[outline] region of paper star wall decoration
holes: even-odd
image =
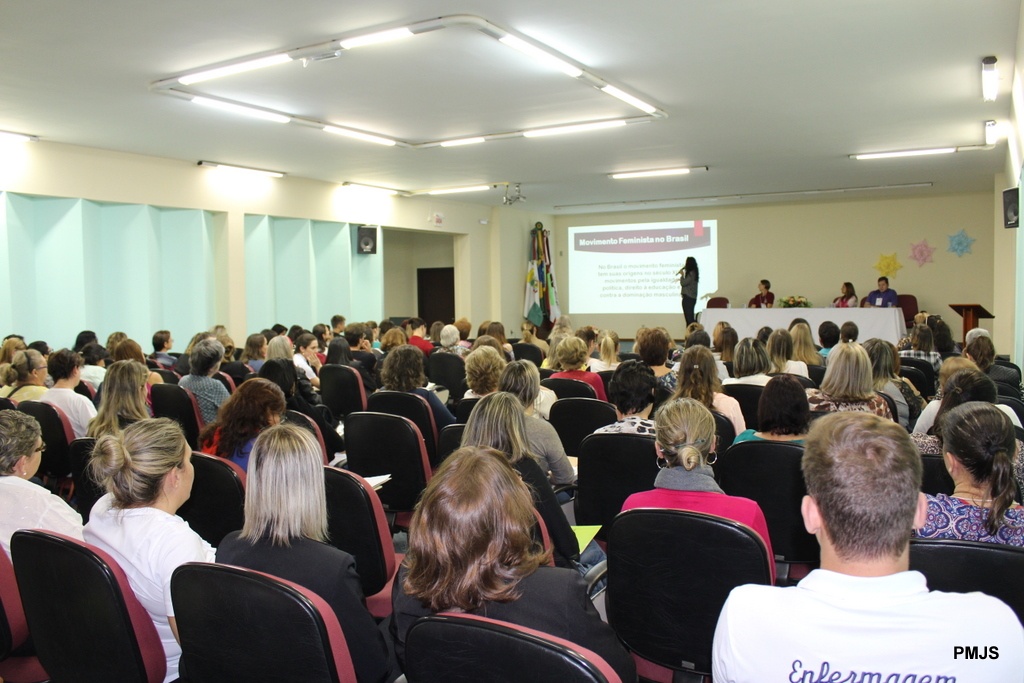
[[[949,242],[948,252],[955,253],[958,257],[962,257],[963,255],[972,253],[971,245],[976,241],[975,238],[969,237],[962,228],[959,232],[948,236]]]
[[[874,268],[879,272],[880,276],[895,277],[898,270],[904,267],[898,261],[896,253],[888,255],[881,254]]]
[[[927,240],[923,240],[918,243],[912,243],[909,257],[913,260],[918,263],[919,267],[923,266],[924,264],[933,262],[932,255],[936,248],[928,245]]]

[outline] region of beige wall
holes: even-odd
[[[384,270],[386,274],[384,286],[384,317],[402,316],[407,317],[418,315],[417,268],[454,268],[454,239],[453,235],[417,232],[405,230],[385,230],[383,237]]]
[[[768,278],[776,295],[805,295],[816,305],[825,306],[838,296],[842,281],[852,281],[861,297],[874,288],[878,274],[874,267],[881,254],[895,254],[903,267],[891,280],[892,289],[917,296],[921,308],[943,315],[957,332],[961,320],[946,304],[972,302],[995,308],[993,289],[993,260],[995,207],[992,192],[929,197],[730,207],[697,210],[683,209],[611,214],[562,216],[555,219],[556,269],[564,274],[567,228],[572,226],[701,219],[717,219],[719,232],[719,295],[729,297],[732,306],[741,306],[756,293],[757,281]],[[624,337],[632,337],[639,325],[663,324],[675,335],[682,335],[682,314],[658,316],[648,315],[590,316],[586,319],[573,319],[574,325],[589,324],[612,327]],[[949,235],[962,229],[975,239],[971,254],[960,258],[946,251]],[[920,267],[909,258],[910,245],[924,239],[935,249],[933,262]],[[1001,332],[1012,312],[996,308],[995,328]],[[569,313],[567,280],[561,278],[562,308]]]

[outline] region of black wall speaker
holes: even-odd
[[[377,226],[364,226],[358,226],[357,239],[357,252],[360,254],[377,254]]]
[[[1011,188],[1003,191],[1003,206],[1004,228],[1019,228],[1019,188]]]

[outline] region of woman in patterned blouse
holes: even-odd
[[[928,538],[949,538],[1024,546],[1024,508],[1014,503],[1016,488],[1013,463],[1017,452],[1017,443],[1012,425],[1007,416],[990,403],[972,400],[945,413],[940,422],[945,464],[955,484],[953,495],[928,496],[928,513],[926,525],[915,532],[917,536]]]
[[[851,411],[872,413],[892,420],[896,419],[883,398],[875,391],[870,358],[861,345],[855,342],[843,342],[838,344],[830,351],[826,373],[819,389],[806,389],[811,413]]]

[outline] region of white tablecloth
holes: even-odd
[[[793,318],[803,318],[810,324],[812,336],[818,342],[818,326],[829,319],[839,326],[848,321],[854,322],[859,328],[858,341],[862,342],[872,338],[880,338],[895,343],[907,333],[902,310],[898,308],[858,308],[854,309],[832,308],[779,308],[765,309],[743,308],[708,308],[701,313],[700,320],[710,335],[718,321],[726,321],[736,330],[740,339],[754,336],[762,326],[788,329]]]

